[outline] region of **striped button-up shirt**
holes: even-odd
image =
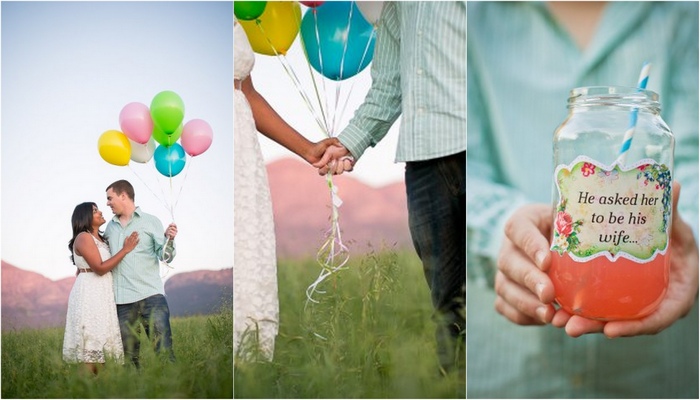
[[[164,294],[164,285],[160,273],[160,266],[159,261],[162,257],[163,250],[166,240],[162,223],[157,217],[143,212],[137,206],[130,221],[123,227],[116,216],[109,222],[105,231],[105,236],[109,243],[111,254],[116,254],[123,246],[124,240],[134,231],[138,232],[139,242],[135,249],[128,253],[119,264],[112,270],[115,299],[117,304],[129,304],[157,294]],[[174,242],[170,240],[166,252],[171,254],[171,260],[175,255]]]
[[[428,160],[466,151],[466,2],[422,2],[386,2],[377,30],[377,38],[371,69],[372,85],[365,99],[346,128],[338,135],[340,142],[358,159],[368,147],[376,145],[386,134],[398,117],[402,116],[396,156],[396,162]]]

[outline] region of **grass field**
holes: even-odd
[[[163,363],[147,344],[141,346],[142,366],[141,370],[108,362],[96,377],[86,372],[83,365],[70,365],[62,361],[63,328],[2,332],[2,398],[233,398],[232,311],[230,306],[215,315],[172,319],[173,346],[177,359],[177,363]]]
[[[325,284],[326,293],[315,295],[320,304],[311,304],[305,311],[306,287],[315,280],[320,268],[315,262],[281,262],[279,266],[280,332],[276,342],[274,362],[247,363],[236,359],[234,373],[235,398],[465,398],[466,389],[464,373],[454,373],[445,377],[439,376],[434,337],[435,324],[431,321],[432,305],[420,262],[413,252],[384,251],[353,258],[347,270],[342,271]]]
[[[347,269],[329,279],[323,286],[327,293],[314,296],[321,302],[304,307],[306,300],[305,289],[316,279],[320,267],[313,261],[279,262],[280,329],[273,362],[249,363],[236,360],[235,370],[232,343],[232,315],[230,307],[216,315],[172,319],[173,340],[177,363],[162,363],[148,346],[142,346],[142,367],[139,371],[131,367],[108,363],[96,377],[84,371],[83,366],[65,364],[61,358],[63,328],[2,332],[2,398],[231,398],[235,392],[235,398],[465,398],[465,373],[456,373],[443,377],[438,372],[430,297],[419,260],[412,252],[384,251],[363,256],[354,255]]]

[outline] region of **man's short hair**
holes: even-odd
[[[129,198],[130,198],[133,202],[135,198],[135,194],[133,186],[126,180],[118,180],[107,187],[106,191],[112,189],[116,195],[120,195],[125,192]]]

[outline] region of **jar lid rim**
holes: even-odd
[[[575,97],[593,95],[599,96],[602,95],[612,95],[616,96],[623,95],[629,95],[642,94],[650,99],[657,100],[659,96],[657,92],[647,89],[642,89],[634,87],[622,86],[584,86],[575,88],[570,91],[570,97]]]

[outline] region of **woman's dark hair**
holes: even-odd
[[[83,232],[91,232],[93,216],[93,208],[98,206],[92,202],[85,202],[76,206],[72,215],[71,221],[72,225],[72,237],[68,245],[71,254],[70,258],[75,266],[75,261],[73,255],[73,248],[76,237]],[[106,241],[101,232],[98,231],[98,234],[102,240]]]

